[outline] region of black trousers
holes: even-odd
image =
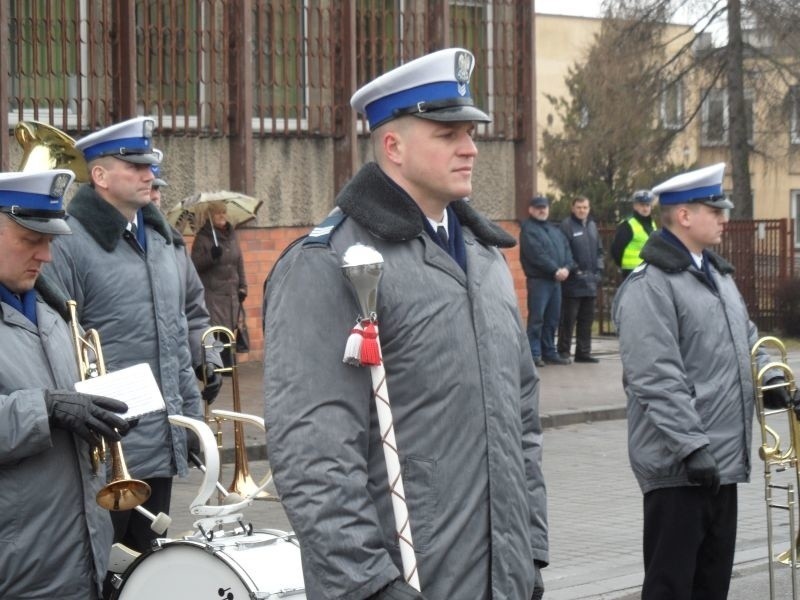
[[[166,537],[167,533],[157,534],[150,529],[151,521],[135,510],[127,511],[111,511],[110,513],[114,530],[113,543],[121,543],[138,552],[143,553],[150,549],[152,541],[160,537]],[[143,480],[151,487],[151,494],[149,499],[141,505],[155,515],[161,512],[169,514],[171,498],[172,478],[167,476],[162,478],[152,478]],[[103,597],[109,599],[112,593],[111,580],[113,573],[109,572],[104,583]]]
[[[737,486],[732,484],[722,486],[717,494],[707,489],[698,487],[678,487],[655,490],[644,495],[644,531],[643,542],[645,574],[641,600],[726,600],[728,592],[734,559],[737,517]]]
[[[575,330],[576,343],[575,356],[589,356],[591,352],[591,338],[595,307],[595,297],[572,297],[562,296],[561,315],[558,332],[557,352],[561,355],[569,356],[573,332]]]

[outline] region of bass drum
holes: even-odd
[[[175,600],[236,600],[283,598],[294,600],[306,600],[299,547],[293,535],[275,530],[257,530],[249,534],[227,535],[209,542],[191,538],[163,541],[160,546],[138,557],[122,576],[122,583],[112,597],[121,600],[153,600],[160,598]]]

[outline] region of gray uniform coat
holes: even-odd
[[[613,316],[619,336],[624,386],[628,401],[629,456],[633,470],[643,493],[660,488],[689,485],[683,461],[692,452],[707,445],[717,461],[722,485],[748,481],[751,469],[751,438],[754,400],[749,351],[759,337],[732,276],[733,269],[723,258],[707,251],[716,290],[709,285],[702,271],[696,268],[689,254],[658,235],[650,237],[641,254],[645,261],[625,280],[614,301]]]
[[[71,389],[79,378],[68,323],[39,297],[36,308],[38,328],[10,306],[0,302],[0,337],[3,341],[3,351],[0,355],[0,598],[11,600],[16,598],[82,600],[99,597],[113,535],[109,513],[96,504],[95,495],[105,483],[105,473],[95,475],[91,466],[89,444],[64,429],[50,428],[44,398],[45,389]],[[40,276],[37,288],[45,284]]]
[[[150,365],[165,401],[168,414],[181,414],[199,419],[203,418],[200,396],[190,357],[183,285],[170,230],[156,206],[146,205],[143,210],[147,240],[147,252],[143,255],[122,238],[128,221],[115,208],[100,198],[91,186],[83,185],[69,204],[67,220],[74,234],[56,238],[52,245],[53,260],[44,270],[57,277],[69,296],[77,301],[81,326],[99,331],[108,372],[144,362]],[[187,474],[184,428],[170,425],[164,411],[143,416],[122,442],[126,461],[132,476],[142,479]]]
[[[377,296],[381,343],[422,589],[427,599],[529,600],[534,585],[534,560],[548,561],[545,490],[541,467],[542,433],[538,411],[539,381],[520,319],[510,273],[497,245],[513,245],[515,240],[461,201],[452,204],[462,225],[467,257],[467,273],[423,231],[423,215],[414,202],[372,163],[364,167],[344,189],[336,203],[349,216],[333,234],[329,246],[295,246],[279,261],[266,286],[265,315],[265,388],[268,449],[278,491],[301,544],[308,598],[363,599],[400,576],[398,547],[369,369],[349,366],[342,363],[345,344],[359,312],[354,293],[341,272],[342,254],[357,241],[374,247],[384,256],[384,272]]]

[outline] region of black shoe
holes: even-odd
[[[543,367],[547,364],[539,357],[534,357],[534,363],[536,367]]]
[[[599,359],[596,358],[590,355],[576,355],[574,359],[576,363],[600,363]]]
[[[560,356],[553,356],[551,357],[544,357],[545,364],[561,365],[565,365],[570,364],[571,361],[567,357],[567,359],[563,358]]]
[[[561,358],[566,360],[570,360],[570,353],[568,352],[559,352],[558,355]]]

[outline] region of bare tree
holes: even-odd
[[[651,186],[659,174],[673,167],[667,157],[672,141],[679,131],[653,126],[658,120],[656,109],[663,82],[662,73],[667,56],[653,48],[660,47],[664,29],[663,24],[651,20],[633,29],[625,19],[604,19],[584,61],[571,67],[566,78],[568,96],[563,98],[547,96],[560,121],[560,129],[543,131],[542,165],[544,172],[566,196],[587,195],[593,201],[593,211],[601,220],[614,220],[617,200],[630,196],[633,189]]]
[[[690,16],[689,24],[694,32],[677,51],[668,55],[660,75],[666,79],[693,76],[704,90],[686,112],[686,126],[693,122],[713,89],[725,89],[727,110],[726,136],[730,157],[735,217],[752,219],[753,207],[749,163],[751,154],[756,153],[768,159],[780,158],[787,148],[785,137],[791,98],[790,92],[800,79],[800,2],[785,0],[609,0],[607,18],[616,18],[625,15],[630,32],[675,19],[676,15]],[[712,32],[721,33],[713,43],[709,43]]]

